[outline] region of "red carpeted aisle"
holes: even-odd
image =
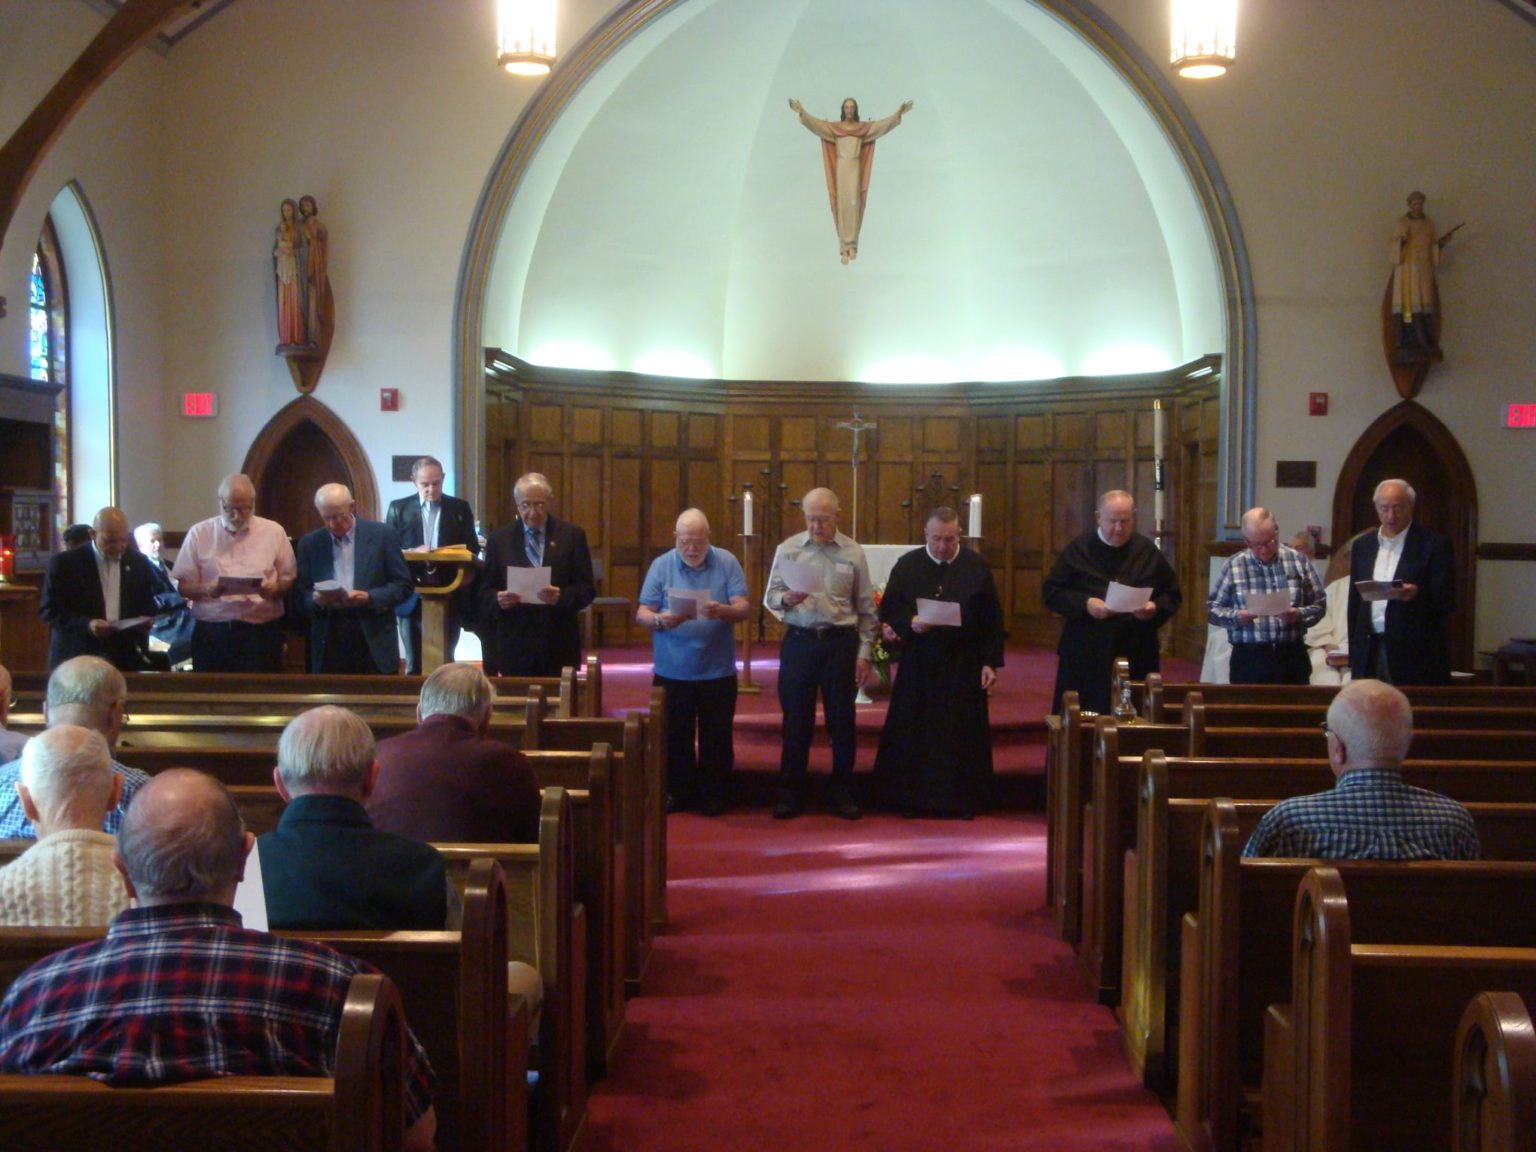
[[[757,811],[716,820],[676,815],[669,824],[672,930],[658,939],[644,995],[630,1001],[626,1036],[607,1080],[595,1088],[588,1119],[589,1148],[617,1152],[754,1150],[1115,1149],[1175,1149],[1172,1125],[1154,1097],[1138,1087],[1119,1049],[1113,1018],[1085,994],[1071,950],[1056,940],[1043,906],[1044,824],[1040,816],[993,816],[968,823],[869,818],[853,825],[817,815],[776,823]]]

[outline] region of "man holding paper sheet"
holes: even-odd
[[[285,529],[275,521],[254,515],[257,494],[248,476],[233,473],[223,479],[218,490],[220,514],[192,525],[180,549],[171,573],[195,620],[191,641],[192,668],[198,672],[275,673],[282,672],[284,601],[297,575],[296,558]],[[236,591],[233,584],[255,579],[254,589]]]
[[[480,550],[473,511],[467,501],[444,493],[444,470],[440,460],[425,455],[412,463],[411,476],[416,492],[390,502],[384,522],[394,530],[404,551],[425,552],[460,546],[476,557]],[[466,614],[473,610],[473,568],[465,570],[465,583],[448,601],[444,659],[452,661]],[[422,609],[418,599],[408,616],[400,617],[398,623],[401,642],[406,654],[406,672],[412,675],[421,674]],[[454,566],[409,561],[409,567],[416,586],[441,587],[450,584],[457,574]]]
[[[94,521],[95,539],[85,547],[56,553],[50,560],[41,595],[39,615],[51,628],[48,665],[50,671],[77,655],[97,655],[124,671],[143,671],[151,619],[157,612],[154,580],[146,558],[130,548],[132,538],[125,515],[116,507],[101,508]]]
[[[513,492],[520,519],[490,534],[486,545],[484,578],[480,580],[482,637],[497,673],[506,676],[559,676],[563,667],[579,665],[581,654],[579,612],[595,599],[596,583],[584,529],[549,515],[555,493],[546,477],[532,472],[517,479]],[[549,570],[542,587],[508,588],[509,568]]]
[[[780,652],[778,691],[784,718],[778,797],[773,810],[774,819],[794,818],[803,806],[808,777],[807,764],[814,732],[816,700],[820,692],[833,754],[831,809],[839,817],[856,821],[862,813],[852,794],[856,748],[855,693],[870,672],[877,622],[867,562],[861,546],[839,531],[840,505],[835,493],[823,487],[808,492],[801,502],[807,528],[778,545],[764,596],[764,606],[787,625]]]
[[[896,562],[885,588],[879,611],[886,643],[899,644],[900,661],[873,773],[884,804],[907,816],[969,817],[989,807],[993,771],[987,694],[1005,657],[1003,615],[990,569],[979,553],[962,548],[958,516],[952,508],[938,507],[925,524],[925,548],[908,552]]]
[[[1095,528],[1074,539],[1058,557],[1042,587],[1045,606],[1066,619],[1058,646],[1059,663],[1051,710],[1059,712],[1065,691],[1078,691],[1081,708],[1103,714],[1110,709],[1110,680],[1116,658],[1128,657],[1132,676],[1138,678],[1160,669],[1158,629],[1177,612],[1182,600],[1175,572],[1152,540],[1135,532],[1136,508],[1131,493],[1115,490],[1104,493],[1099,502]]]
[[[667,807],[669,812],[697,806],[707,817],[721,815],[728,807],[730,775],[734,765],[733,724],[738,694],[733,631],[735,622],[747,619],[751,611],[742,566],[731,553],[711,545],[709,523],[701,510],[691,508],[680,515],[675,526],[676,547],[653,561],[639,595],[636,622],[653,630],[654,685],[665,688],[667,696]]]
[[[1313,563],[1305,554],[1279,541],[1279,526],[1270,510],[1258,506],[1243,514],[1241,525],[1247,549],[1228,558],[1208,599],[1209,622],[1227,629],[1231,642],[1230,677],[1233,684],[1308,684],[1312,669],[1305,642],[1306,630],[1322,618],[1326,607],[1326,595]]]
[[[1400,685],[1451,683],[1451,665],[1446,619],[1456,608],[1455,567],[1451,541],[1415,523],[1416,492],[1405,480],[1391,479],[1379,482],[1372,497],[1381,529],[1360,535],[1351,547],[1351,587],[1349,600],[1351,672],[1356,679],[1372,677]],[[1386,585],[1382,594],[1361,595],[1363,581]]]

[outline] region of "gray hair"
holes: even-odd
[[[1135,499],[1132,493],[1124,490],[1110,490],[1102,493],[1097,506],[1098,510],[1102,512],[1106,504],[1112,500],[1130,502],[1133,513],[1135,509]]]
[[[410,474],[413,482],[421,470],[428,467],[436,467],[441,471],[445,471],[441,462],[428,454],[417,459],[412,463]]]
[[[249,476],[243,473],[232,473],[222,479],[216,494],[220,500],[227,500],[236,489],[249,492],[254,500],[255,496],[255,486]]]
[[[959,517],[955,509],[948,506],[937,506],[931,510],[925,521],[925,525],[936,522],[940,524],[958,523]]]
[[[361,795],[375,757],[375,740],[367,724],[350,710],[336,706],[321,706],[302,713],[286,725],[278,746],[278,770],[284,785],[294,795],[315,792]]]
[[[1413,737],[1413,722],[1411,705],[1407,697],[1396,687],[1378,680],[1361,679],[1353,681],[1340,690],[1330,705],[1327,715],[1327,725],[1345,746],[1351,767],[1399,766],[1406,756]]]
[[[1406,480],[1393,478],[1382,480],[1373,491],[1372,501],[1373,505],[1380,499],[1382,489],[1389,485],[1398,485],[1403,488],[1409,504],[1416,506],[1416,491]]]
[[[521,500],[526,489],[533,487],[540,487],[550,499],[554,499],[554,491],[547,477],[540,473],[530,472],[519,477],[513,487],[514,500]]]
[[[244,826],[232,798],[222,784],[211,776],[188,769],[176,769],[161,773],[139,789],[125,812],[117,836],[118,853],[139,897],[193,901],[208,898],[236,881],[244,858]]]
[[[478,722],[490,711],[496,696],[495,687],[477,665],[459,662],[442,664],[428,676],[420,692],[418,712],[421,719],[442,714],[464,717]]]
[[[82,655],[63,662],[50,675],[47,685],[46,702],[50,723],[63,722],[58,715],[60,709],[71,708],[75,717],[93,720],[93,727],[105,722],[113,705],[127,699],[126,682],[121,672],[107,661],[97,656]]]
[[[20,781],[26,788],[42,813],[58,813],[76,803],[104,810],[111,795],[113,777],[111,755],[105,739],[96,731],[75,725],[61,724],[48,729],[29,740],[21,755]]]
[[[134,528],[133,533],[136,538],[141,535],[148,536],[159,532],[163,537],[163,528],[161,524],[157,522],[146,522]]]

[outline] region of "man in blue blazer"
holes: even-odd
[[[153,576],[146,558],[129,547],[132,537],[123,511],[111,506],[100,510],[94,520],[95,540],[89,544],[54,554],[50,561],[40,599],[39,616],[52,627],[47,670],[51,672],[66,660],[82,655],[100,656],[122,671],[143,671],[149,631],[148,623],[129,630],[117,630],[114,622],[157,614]]]
[[[480,615],[481,633],[498,674],[509,676],[558,676],[564,666],[577,666],[582,652],[578,613],[595,599],[595,579],[584,529],[548,515],[554,492],[542,474],[530,473],[518,479],[513,489],[520,519],[490,535],[487,543]],[[525,603],[506,588],[508,567],[550,567],[550,583],[537,593],[537,603]]]
[[[480,550],[473,511],[467,501],[443,493],[444,471],[439,460],[425,455],[412,464],[412,480],[417,493],[390,502],[384,522],[395,532],[403,549],[465,547],[475,557]],[[474,590],[470,584],[475,574],[472,568],[466,572],[466,583],[451,597],[448,609],[445,660],[451,662],[465,616],[473,614]],[[422,611],[419,601],[408,616],[400,618],[399,631],[406,653],[406,672],[413,675],[421,673]],[[455,571],[451,566],[440,567],[411,562],[409,568],[416,586],[441,587],[451,582]]]
[[[394,609],[413,594],[412,580],[395,533],[382,523],[356,519],[354,498],[344,484],[326,484],[316,492],[315,505],[325,526],[303,536],[296,547],[297,577],[290,595],[291,610],[310,621],[309,662],[311,672],[338,673],[394,674],[398,672],[398,646]]]
[[[1362,533],[1351,548],[1351,583],[1349,595],[1350,661],[1353,678],[1379,678],[1398,685],[1451,683],[1451,663],[1446,619],[1456,608],[1454,552],[1449,540],[1413,522],[1417,494],[1405,480],[1389,479],[1378,484],[1372,497],[1380,523],[1379,533]],[[1359,581],[1401,581],[1395,599],[1371,602],[1360,597]]]

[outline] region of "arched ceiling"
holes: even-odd
[[[597,71],[552,125],[519,186],[500,238],[486,298],[484,341],[538,364],[740,379],[855,380],[890,383],[1028,379],[1159,370],[1224,348],[1223,294],[1210,234],[1179,160],[1153,116],[1111,64],[1047,9],[1027,0],[686,0],[646,27]],[[832,120],[844,95],[857,96],[864,118],[887,117],[906,98],[917,106],[877,147],[858,260],[841,265],[817,139],[798,123],[786,100],[797,96],[812,113]]]

